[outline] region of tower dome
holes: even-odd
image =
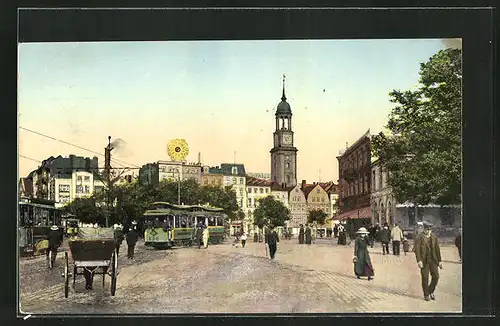
[[[278,105],[277,108],[275,115],[278,116],[290,116],[292,115],[291,108],[288,102],[286,102],[285,89],[285,76],[283,76],[283,91],[281,101]]]

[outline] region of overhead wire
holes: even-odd
[[[69,142],[50,136],[24,127],[19,126],[20,129],[36,134],[43,137],[63,143],[72,146],[104,157],[105,155],[103,154],[89,149]],[[138,165],[125,162],[121,160],[111,158],[111,161],[123,167],[126,167],[123,165],[131,165],[140,168]]]

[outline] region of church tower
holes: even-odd
[[[271,150],[271,181],[276,184],[287,187],[295,186],[297,183],[297,150],[294,146],[294,134],[292,130],[292,114],[290,106],[286,101],[285,90],[285,75],[283,75],[283,91],[281,101],[278,105],[275,115],[276,125],[276,129],[273,134],[274,138],[274,146]]]

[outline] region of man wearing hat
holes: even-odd
[[[46,252],[46,256],[47,262],[49,259],[49,255],[50,251],[52,253],[51,260],[52,266],[54,264],[59,246],[61,246],[61,245],[63,241],[63,234],[57,225],[52,225],[47,236],[48,243],[48,247]]]
[[[125,237],[124,234],[123,230],[121,226],[117,224],[115,224],[114,227],[114,235],[116,247],[116,252],[118,257],[119,253],[120,247]]]
[[[431,300],[435,300],[434,292],[438,282],[439,276],[438,266],[442,270],[441,256],[438,238],[432,233],[432,224],[427,221],[423,222],[424,231],[418,235],[415,241],[414,249],[418,265],[421,271],[421,275],[422,287],[424,295],[424,299],[427,301]],[[429,272],[431,275],[431,281],[429,285]]]

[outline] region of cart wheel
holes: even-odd
[[[74,286],[76,281],[77,269],[76,265],[74,265],[73,274],[73,288]]]
[[[68,255],[66,251],[65,253],[65,262],[64,269],[65,287],[65,298],[68,298],[69,292],[69,264]]]
[[[105,282],[105,277],[106,273],[103,272],[102,277],[102,286],[104,290]]]
[[[111,295],[114,296],[116,292],[117,278],[117,271],[118,265],[117,267],[118,262],[116,253],[117,252],[113,253],[112,262],[112,267],[111,265],[112,270],[111,277]]]

